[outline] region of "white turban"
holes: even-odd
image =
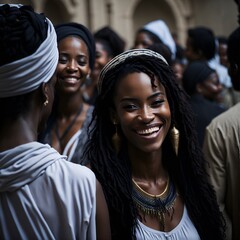
[[[155,20],[157,21],[153,21],[145,25],[144,25],[143,29],[145,29],[151,32],[157,36],[161,41],[169,47],[172,53],[172,59],[175,59],[176,51],[176,45],[171,34],[169,29],[165,22],[161,20]]]
[[[46,19],[48,26],[48,31],[47,36],[43,43],[39,47],[32,55],[26,57],[7,64],[0,67],[0,98],[22,95],[31,92],[35,90],[44,82],[48,82],[51,78],[55,72],[58,61],[58,57],[57,40],[55,31],[54,27],[49,19]]]

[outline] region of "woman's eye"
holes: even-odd
[[[84,60],[80,60],[79,62],[78,60],[78,64],[81,66],[84,66],[88,63]]]
[[[59,61],[58,59],[59,63],[61,63],[63,64],[67,62],[67,58],[63,56],[60,55],[59,57]]]
[[[137,106],[133,104],[130,104],[126,105],[123,107],[125,110],[132,111],[137,109]]]
[[[164,101],[165,100],[157,100],[153,102],[152,105],[152,106],[157,107],[161,105]]]
[[[65,58],[59,58],[59,63],[65,64],[67,61],[67,59]]]
[[[86,58],[79,58],[77,61],[80,66],[84,66],[88,64],[86,63],[88,63]]]

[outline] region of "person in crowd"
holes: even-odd
[[[228,68],[229,62],[228,64],[227,49],[228,46],[227,41],[228,41],[227,37],[223,36],[219,36],[217,39],[218,43],[218,51],[217,55],[219,59],[220,64]],[[231,96],[231,100],[233,106],[234,105],[239,102],[240,102],[240,92],[236,91],[232,86],[230,89],[229,87],[229,95]]]
[[[2,110],[0,122],[0,239],[104,239],[111,239],[108,210],[101,186],[96,179],[94,173],[87,167],[71,163],[65,160],[65,156],[60,155],[56,150],[47,145],[37,142],[37,134],[43,130],[51,110],[54,98],[54,86],[56,82],[55,70],[58,63],[58,53],[56,35],[52,22],[42,14],[36,13],[31,7],[13,4],[0,5],[0,106]]]
[[[49,119],[48,126],[45,132],[39,137],[39,141],[45,143],[49,144],[62,154],[68,156],[68,161],[82,164],[81,157],[85,142],[89,136],[87,132],[91,118],[93,107],[83,101],[83,96],[81,88],[90,74],[94,67],[95,57],[95,44],[94,39],[90,31],[85,26],[78,23],[70,22],[72,23],[66,23],[55,26],[57,37],[59,56],[59,60],[57,68],[57,73],[56,96],[52,113]]]
[[[220,64],[221,64],[227,68],[228,68],[228,64],[227,51],[227,37],[223,36],[218,36],[217,39],[217,56],[218,54]]]
[[[91,72],[90,79],[89,77],[82,88],[84,100],[88,103],[92,105],[94,105],[97,95],[97,83],[100,72],[105,65],[109,61],[114,57],[124,51],[125,47],[125,42],[113,29],[108,26],[105,26],[94,33],[94,36],[96,48],[96,56],[95,61],[94,68]]]
[[[175,42],[167,25],[163,20],[155,20],[153,21],[148,23],[138,30],[135,37],[134,48],[139,49],[143,48],[147,48],[151,45],[155,43],[162,43],[168,46],[171,52],[171,59],[174,60],[176,56],[176,46]]]
[[[211,69],[208,65],[206,61],[194,61],[187,66],[183,74],[182,82],[183,84],[182,86],[189,96],[189,101],[196,117],[196,128],[200,145],[202,146],[204,138],[205,129],[212,119],[226,110],[218,104],[219,100],[217,100],[221,97],[222,87],[217,74],[215,70]]]
[[[183,71],[184,72],[186,67],[186,63],[185,65],[184,62],[176,58],[173,62],[172,60],[172,68],[175,75],[177,81],[180,86],[182,86]]]
[[[174,73],[177,81],[180,85],[181,87],[182,83],[182,75],[184,70],[184,66],[183,62],[176,58],[177,59],[172,60],[172,56],[171,51],[167,45],[163,43],[154,43],[148,47],[146,48],[155,51],[162,55],[166,60],[169,65],[170,66],[171,66]]]
[[[98,83],[98,95],[93,113],[91,139],[88,140],[83,157],[89,159],[91,168],[103,187],[109,209],[112,234],[112,239],[186,239],[190,240],[205,239],[224,239],[224,222],[217,203],[215,194],[212,187],[209,183],[202,152],[197,140],[194,129],[192,113],[184,91],[180,88],[175,79],[173,71],[161,54],[148,49],[133,49],[124,52],[114,58],[102,69]]]
[[[184,47],[180,44],[179,40],[178,35],[175,31],[174,33],[173,31],[172,36],[176,46],[176,58],[174,58],[183,63],[185,62],[185,51]]]
[[[240,239],[240,230],[239,226],[240,218],[240,195],[239,193],[240,187],[240,120],[239,116],[240,110],[240,104],[239,102],[227,111],[215,118],[213,120],[209,125],[206,130],[203,150],[206,158],[210,165],[209,174],[213,185],[216,191],[218,202],[220,206],[220,209],[223,213],[225,217],[227,225],[227,240],[236,240]],[[231,77],[233,87],[236,91],[240,92],[240,29],[239,27],[231,33],[228,39],[228,50],[227,50],[229,65],[229,73]]]
[[[172,66],[172,56],[171,51],[167,45],[163,43],[154,43],[148,47],[146,48],[152,50],[162,55],[166,60],[168,64],[168,65]]]
[[[186,46],[185,55],[189,63],[190,62],[200,60],[207,61],[210,67],[216,71],[218,75],[220,82],[223,86],[223,103],[227,109],[228,108],[236,103],[233,102],[232,90],[231,92],[232,85],[230,77],[228,74],[227,68],[219,63],[215,56],[217,51],[216,42],[215,38],[214,33],[210,28],[203,26],[191,28],[187,30],[187,41]]]

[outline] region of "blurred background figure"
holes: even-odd
[[[217,56],[218,54],[220,64],[221,64],[226,67],[228,68],[229,63],[228,65],[227,49],[227,37],[222,36],[218,36],[220,37],[217,37]]]
[[[171,52],[171,60],[175,59],[176,55],[176,45],[171,34],[169,29],[165,22],[162,20],[155,20],[145,25],[137,31],[135,37],[134,48],[147,48],[151,45],[155,43],[163,43],[168,46]]]
[[[94,67],[92,71],[91,72],[90,77],[88,77],[82,89],[83,93],[84,101],[88,103],[89,104],[93,105],[95,104],[95,100],[98,94],[97,91],[97,83],[100,72],[107,62],[111,60],[112,58],[121,53],[125,50],[125,42],[113,29],[108,26],[106,26],[94,33],[94,36],[96,48],[96,55]]]
[[[201,60],[207,61],[209,66],[217,72],[220,82],[223,86],[223,90],[222,94],[223,103],[227,109],[228,108],[236,103],[233,102],[232,89],[232,84],[228,72],[227,68],[219,63],[215,56],[217,51],[216,41],[215,38],[214,33],[211,28],[199,26],[201,27],[197,27],[188,29],[188,34],[185,54],[187,59],[189,63],[193,61]]]
[[[185,69],[186,65],[183,61],[176,58],[172,63],[172,68],[174,72],[176,79],[179,85],[182,86],[182,81],[183,73]]]
[[[206,61],[194,61],[187,66],[183,74],[182,82],[184,90],[187,92],[190,97],[189,100],[196,118],[196,128],[200,145],[201,147],[204,139],[205,127],[210,123],[212,119],[226,110],[223,107],[219,105],[218,100],[222,90],[222,85],[219,81],[218,76],[215,70],[211,69],[208,65]]]
[[[81,163],[81,155],[86,141],[89,136],[87,131],[91,118],[93,107],[83,101],[83,97],[81,89],[82,86],[85,82],[87,77],[93,69],[95,60],[95,44],[94,39],[90,31],[83,25],[76,23],[66,23],[58,25],[55,27],[57,35],[59,58],[57,69],[56,97],[52,113],[49,119],[48,126],[45,132],[39,138],[40,141],[49,144],[62,154],[68,156],[68,160],[77,163]]]
[[[172,65],[172,55],[171,51],[167,45],[163,43],[154,43],[148,47],[146,48],[152,50],[159,53],[160,54],[164,57],[170,66]]]
[[[185,61],[185,50],[183,46],[179,43],[178,35],[175,31],[173,34],[172,32],[172,36],[176,46],[176,57],[175,57],[177,60],[182,62],[183,64]]]
[[[219,36],[221,37],[217,37],[217,56],[216,56],[219,60],[220,64],[221,64],[227,68],[229,67],[228,57],[227,54],[228,42],[228,38],[224,36]],[[233,88],[235,87],[232,87],[228,89],[229,93],[229,97],[232,97],[230,98],[231,106],[232,106],[239,102],[240,102],[240,92],[237,91]]]
[[[163,43],[154,43],[148,47],[146,48],[152,50],[160,54],[165,58],[169,65],[170,66],[171,66],[174,73],[176,77],[176,79],[179,85],[182,86],[182,76],[185,66],[182,60],[177,59],[172,60],[172,55],[171,51],[167,45]]]

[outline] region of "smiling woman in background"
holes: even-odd
[[[81,88],[94,66],[95,56],[95,43],[92,35],[86,27],[77,23],[65,23],[55,27],[57,35],[59,58],[57,69],[56,98],[53,109],[53,112],[49,120],[47,130],[39,139],[41,142],[48,143],[61,153],[68,156],[67,160],[76,163],[82,163],[81,160],[82,151],[85,143],[88,137],[87,130],[91,117],[93,107],[83,101],[83,98]]]

